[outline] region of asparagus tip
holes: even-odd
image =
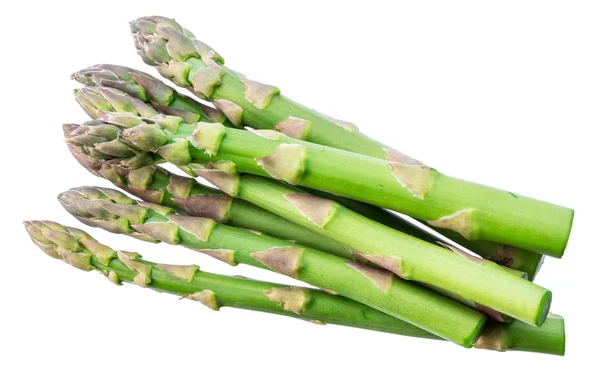
[[[67,137],[73,132],[77,129],[78,129],[80,125],[78,124],[70,123],[66,123],[62,125],[63,132],[65,137]]]

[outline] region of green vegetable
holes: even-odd
[[[213,219],[175,214],[173,209],[158,205],[135,201],[115,190],[103,188],[84,187],[70,190],[59,195],[59,199],[64,208],[82,222],[91,226],[100,227],[112,232],[127,234],[143,240],[177,244],[207,254],[232,265],[242,263],[272,270],[352,299],[415,325],[436,335],[465,347],[470,347],[478,336],[485,321],[485,315],[415,284],[397,278],[390,272],[369,267],[359,263],[264,235],[219,224]]]
[[[201,271],[194,265],[185,266],[158,264],[143,260],[138,253],[118,252],[98,242],[83,231],[48,221],[26,221],[25,226],[34,243],[47,254],[84,270],[97,270],[115,284],[135,283],[157,291],[170,293],[180,297],[198,301],[213,309],[232,307],[284,315],[322,324],[334,324],[417,337],[434,339],[439,338],[426,331],[349,299],[317,290],[277,284],[239,277],[224,276]],[[541,328],[535,328],[516,322],[506,325],[489,325],[476,342],[474,347],[503,351],[508,350],[537,352],[558,355],[564,355],[564,322],[562,317],[551,315]]]
[[[291,221],[343,243],[355,250],[357,255],[404,278],[453,292],[465,299],[479,303],[492,309],[533,325],[541,325],[550,306],[551,292],[508,272],[500,266],[492,262],[474,257],[454,249],[450,252],[416,238],[408,236],[360,215],[334,201],[317,197],[272,180],[250,175],[232,175],[217,169],[206,169],[199,165],[190,164],[188,170],[205,178],[230,195],[243,199]]]
[[[515,270],[524,271],[528,280],[533,281],[542,264],[544,259],[544,255],[523,249],[483,240],[467,240],[460,235],[453,231],[436,228],[438,232],[483,258],[494,262],[502,266]],[[336,201],[357,213],[392,228],[428,242],[435,243],[439,242],[439,238],[427,231],[412,224],[400,217],[384,209],[368,204],[325,192],[304,188],[302,189],[314,195]]]
[[[65,125],[66,142],[80,147],[87,155],[121,164],[127,168],[138,168],[166,160],[181,167],[193,161],[212,164],[228,172],[219,175],[224,181],[210,181],[227,194],[238,195],[238,181],[231,176],[237,171],[267,175],[267,171],[292,178],[298,171],[297,158],[287,158],[301,153],[308,159],[310,148],[317,156],[321,151],[329,154],[319,159],[332,161],[331,169],[335,169],[337,154],[345,155],[349,158],[358,157],[374,163],[380,161],[355,154],[306,143],[292,144],[266,138],[246,131],[226,128],[221,124],[199,123],[195,125],[182,123],[182,118],[170,116],[156,116],[144,119],[126,114],[118,115],[111,114],[102,119],[110,123],[97,120],[78,125]],[[475,262],[370,221],[345,208],[338,210],[353,220],[349,223],[335,215],[330,215],[327,208],[334,205],[333,201],[323,200],[324,216],[328,224],[334,216],[338,219],[337,233],[331,233],[329,224],[326,235],[370,257],[369,261],[391,271],[404,278],[445,289],[490,308],[536,326],[540,326],[546,317],[551,301],[550,291],[512,276],[493,262]],[[296,208],[295,214],[288,218],[289,213],[274,213],[304,226],[313,224]],[[269,155],[269,149],[274,151],[279,163],[256,155],[257,150],[263,150],[264,155]],[[307,172],[303,175],[316,181],[327,181],[328,176]],[[280,195],[272,199],[283,200],[288,207],[293,206]],[[366,180],[365,190],[374,186],[374,182]],[[321,226],[313,225],[314,231],[326,231]],[[274,208],[252,202],[272,212]],[[338,159],[337,165],[341,170],[342,162]]]

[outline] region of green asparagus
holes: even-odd
[[[170,293],[180,297],[194,300],[218,310],[222,307],[240,308],[294,317],[316,323],[341,325],[409,336],[434,339],[439,338],[426,331],[369,307],[340,296],[335,296],[319,290],[282,285],[238,277],[223,276],[201,271],[197,266],[185,266],[158,264],[143,260],[139,254],[130,252],[118,252],[98,242],[85,232],[50,221],[26,221],[25,226],[34,243],[47,254],[85,271],[96,270],[118,285],[124,282],[142,285],[157,291]],[[541,328],[533,328],[516,321],[507,325],[489,324],[475,343],[476,348],[503,351],[529,351],[564,356],[565,335],[563,318],[551,314]]]
[[[242,263],[274,271],[341,295],[367,305],[426,330],[436,335],[465,347],[470,347],[479,335],[485,320],[485,315],[422,287],[397,278],[390,272],[373,268],[329,254],[267,236],[220,224],[210,218],[194,217],[175,214],[173,209],[154,204],[134,201],[118,191],[104,188],[83,187],[70,190],[59,195],[59,199],[64,208],[83,223],[117,233],[126,234],[143,240],[181,245],[211,256],[232,265]]]
[[[47,254],[86,271],[97,270],[109,278],[114,283],[126,282],[177,295],[181,297],[196,300],[217,311],[221,307],[241,308],[295,317],[309,321],[314,321],[381,331],[409,336],[425,338],[439,338],[429,332],[380,312],[372,308],[343,297],[334,295],[318,290],[277,284],[239,277],[224,276],[200,271],[198,266],[185,266],[158,264],[142,260],[140,254],[121,251],[117,252],[98,242],[85,232],[50,221],[26,221],[25,227],[34,242]]]
[[[199,123],[193,124],[181,123],[181,118],[161,115],[143,118],[137,118],[127,113],[116,115],[112,113],[103,116],[104,121],[126,129],[112,137],[120,140],[109,143],[101,143],[94,151],[99,158],[119,158],[126,168],[136,168],[166,160],[180,166],[190,162],[231,161],[239,172],[275,177],[288,183],[330,192],[391,209],[399,209],[393,205],[408,197],[412,208],[417,211],[423,208],[423,203],[410,195],[406,196],[403,189],[397,189],[399,183],[392,175],[386,162],[343,151],[292,139],[275,131],[263,131],[257,134],[242,130],[227,128],[218,123]],[[554,223],[566,209],[527,199],[505,201],[505,195],[496,195],[496,201],[490,195],[484,205],[502,205],[507,209],[518,206],[511,215],[516,215],[520,209],[527,208],[530,214],[534,211],[548,215],[547,224]],[[445,226],[455,226],[465,233],[473,231],[473,211],[461,211],[458,215],[443,219]],[[431,208],[430,212],[439,211],[448,201]],[[152,150],[156,150],[162,158],[150,158]],[[484,197],[473,191],[472,197],[478,200]],[[91,150],[94,144],[85,146]]]
[[[364,136],[348,123],[336,122],[281,95],[276,87],[255,82],[225,67],[223,58],[210,47],[200,41],[174,21],[163,17],[141,17],[130,24],[138,53],[146,63],[156,67],[161,74],[178,85],[189,89],[202,98],[209,99],[235,124],[246,124],[255,128],[274,128],[294,138],[329,146],[380,159],[376,161],[299,143],[294,147],[285,146],[278,148],[276,143],[257,145],[251,157],[258,158],[262,165],[274,178],[330,192],[401,212],[415,218],[426,221],[432,226],[451,230],[470,240],[485,240],[522,248],[556,257],[562,257],[567,244],[573,217],[573,210],[515,194],[449,177],[418,161]],[[219,147],[217,142],[213,147],[214,152]]]
[[[372,262],[395,273],[401,277],[445,289],[490,308],[525,322],[538,326],[542,324],[550,307],[551,297],[550,291],[511,275],[492,262],[475,262],[411,237],[369,220],[344,208],[343,212],[354,222],[346,223],[343,216],[334,222],[345,224],[338,227],[339,234],[331,234],[331,230],[324,234],[364,254]],[[82,151],[93,157],[119,163],[127,168],[137,168],[167,160],[177,165],[183,166],[193,161],[210,162],[231,173],[252,171],[267,174],[254,158],[256,149],[277,148],[272,142],[278,142],[246,131],[226,128],[221,124],[199,123],[195,125],[186,124],[178,117],[159,115],[144,119],[126,114],[119,115],[111,114],[102,119],[111,123],[96,120],[79,125],[72,124],[64,126],[67,142],[81,147]],[[235,195],[237,180],[227,178],[225,183],[210,181],[226,193]],[[283,143],[288,148],[278,148],[279,151],[296,153],[303,145]],[[274,165],[265,161],[270,170],[293,166],[293,161]],[[334,154],[339,153],[366,158],[355,154],[312,145],[318,149],[322,148]],[[306,226],[304,216],[296,209],[296,215],[301,217],[299,224]],[[297,218],[291,218],[279,213],[275,213],[296,223]],[[240,152],[236,156],[228,152],[236,149]],[[316,180],[326,181],[325,176],[317,176]],[[315,231],[326,231],[318,226],[313,226]],[[215,153],[219,148],[219,154],[213,157],[208,153]],[[270,208],[254,203],[272,212]],[[225,130],[234,132],[225,134]]]
[[[495,263],[474,257],[457,249],[447,252],[431,244],[409,236],[355,213],[336,202],[317,197],[269,179],[255,176],[231,174],[217,169],[207,169],[201,165],[190,164],[188,170],[201,176],[228,194],[248,201],[291,221],[343,243],[356,250],[356,255],[363,258],[404,278],[453,292],[468,300],[477,302],[492,309],[531,324],[539,326],[549,308],[551,297],[550,291],[509,273]]]
[[[150,116],[155,114],[147,111],[141,114],[137,108],[135,99],[148,101],[146,95],[139,95],[149,91],[140,85],[130,87],[136,84],[132,77],[136,77],[142,73],[125,67],[103,65],[90,68],[77,72],[73,76],[81,83],[94,85],[96,87],[86,87],[76,91],[76,99],[90,117],[97,119],[105,115],[107,111],[129,112],[135,115]],[[485,258],[504,266],[526,272],[529,280],[533,280],[543,260],[543,255],[525,250],[486,241],[467,240],[453,231],[436,229],[452,240]],[[327,198],[334,199],[350,209],[395,229],[430,242],[440,240],[430,233],[383,209],[367,204],[319,191],[309,191],[312,193]],[[181,114],[184,121],[191,116],[181,112],[181,105],[176,92],[158,80],[154,79],[151,87],[166,86],[165,90],[172,93],[171,97],[175,97],[168,106],[180,106],[173,109],[180,112],[167,111],[160,107],[155,107],[163,114]],[[108,80],[104,77],[113,75],[112,71],[116,71],[120,76],[128,78],[121,81],[117,81],[116,74],[114,80]],[[129,88],[128,92],[118,96],[119,90],[115,87],[124,87]],[[185,108],[194,108],[188,104]],[[322,247],[316,247],[322,250],[327,250]],[[146,77],[144,82],[151,80]],[[194,100],[186,98],[189,102]],[[130,101],[125,100],[129,96]],[[110,90],[107,94],[106,89]]]
[[[487,260],[492,261],[507,268],[524,272],[528,280],[533,281],[543,262],[544,255],[523,249],[482,240],[468,240],[453,231],[437,228],[436,231],[462,246]],[[439,237],[402,219],[397,215],[379,207],[325,192],[303,188],[303,190],[320,197],[336,201],[342,205],[368,218],[394,229],[428,242],[435,243],[440,241]]]

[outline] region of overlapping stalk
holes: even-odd
[[[143,240],[156,241],[180,245],[206,254],[233,265],[243,263],[275,271],[365,304],[465,347],[470,347],[479,334],[485,321],[484,315],[452,300],[414,284],[397,278],[390,272],[376,269],[326,253],[249,231],[222,225],[211,219],[174,214],[173,209],[158,205],[135,201],[115,190],[103,188],[84,187],[70,190],[58,196],[62,206],[83,223],[117,233],[127,234]]]
[[[250,80],[225,67],[221,56],[174,21],[163,17],[145,17],[132,22],[131,28],[138,52],[146,63],[156,67],[160,73],[180,86],[188,88],[202,98],[208,98],[235,124],[244,123],[255,128],[275,128],[295,138],[350,151],[379,159],[377,163],[370,159],[313,147],[300,143],[301,147],[274,148],[264,145],[264,149],[255,150],[264,166],[277,165],[268,172],[274,177],[288,182],[327,191],[401,212],[440,228],[449,229],[470,240],[485,240],[527,249],[561,258],[568,240],[573,216],[573,210],[500,190],[464,181],[446,176],[418,161],[368,138],[346,123],[339,126],[336,122],[281,95],[279,89]],[[282,163],[294,164],[292,168],[281,171]]]
[[[333,201],[317,197],[272,180],[250,175],[232,175],[217,169],[206,169],[200,165],[191,164],[188,170],[205,178],[230,195],[246,200],[289,220],[343,243],[356,250],[357,255],[404,278],[451,291],[467,300],[474,301],[527,323],[539,326],[550,305],[551,293],[543,288],[509,273],[495,263],[458,252],[449,252],[419,239],[408,236],[360,215]]]
[[[236,195],[237,180],[231,177],[237,172],[252,172],[265,175],[267,171],[289,171],[296,159],[284,159],[274,164],[266,158],[255,160],[257,150],[274,149],[283,150],[283,157],[290,149],[293,155],[298,150],[303,151],[304,145],[282,143],[245,131],[227,128],[220,124],[200,123],[193,125],[183,123],[181,118],[170,116],[154,116],[150,118],[141,118],[123,114],[107,116],[104,120],[110,122],[94,121],[80,125],[65,125],[66,142],[79,146],[83,152],[96,158],[111,160],[128,168],[137,168],[166,160],[181,166],[193,161],[210,162],[229,173],[220,174],[227,177],[226,183],[211,181],[226,193]],[[368,256],[370,261],[397,274],[401,277],[452,291],[465,299],[473,301],[525,322],[538,326],[543,323],[550,305],[551,292],[511,275],[492,262],[473,261],[375,223],[344,208],[353,222],[339,227],[339,233],[326,235]],[[341,153],[364,158],[355,154],[304,143],[312,148],[322,149],[331,154]],[[281,216],[295,222],[295,218],[276,213]],[[368,181],[369,188],[373,185],[373,181]],[[254,203],[270,211],[274,210]],[[363,229],[356,224],[368,226]],[[296,216],[302,216],[297,209]],[[309,172],[305,176],[315,176]],[[283,199],[281,195],[273,199]],[[374,232],[366,232],[373,227]]]
[[[237,171],[271,177],[275,177],[288,183],[330,192],[380,206],[398,210],[397,203],[408,203],[416,211],[425,210],[422,201],[407,193],[393,176],[386,162],[343,151],[292,139],[275,131],[263,131],[259,134],[237,129],[227,128],[217,123],[201,123],[193,124],[181,123],[181,118],[170,116],[155,116],[141,120],[124,114],[119,116],[107,115],[104,120],[127,130],[113,133],[112,139],[119,137],[120,141],[109,144],[102,142],[94,151],[92,144],[86,146],[95,157],[110,159],[120,158],[127,168],[137,168],[156,163],[164,159],[175,164],[182,165],[191,162],[206,163],[210,161],[232,161]],[[547,224],[559,224],[563,212],[570,210],[523,198],[516,200],[512,197],[507,202],[504,194],[499,194],[494,197],[463,187],[459,189],[469,191],[469,197],[483,202],[486,196],[489,200],[481,205],[503,205],[503,209],[515,211],[510,214],[519,217],[519,210],[527,210],[530,215],[535,212],[545,215]],[[457,228],[464,233],[470,233],[479,227],[473,216],[475,211],[459,211],[458,215],[443,219],[444,226]],[[440,197],[441,201],[429,210],[432,214],[453,205],[452,201]],[[156,151],[162,158],[151,158],[149,152]],[[141,156],[136,153],[136,149],[143,152]],[[465,195],[465,205],[469,201]],[[474,241],[478,235],[472,235]],[[448,190],[448,195],[455,195]],[[415,213],[404,211],[410,215]],[[536,237],[533,232],[531,239]]]
[[[197,119],[204,114],[200,110],[204,106],[198,103],[194,107],[192,98],[181,97],[172,89],[160,81],[135,70],[125,67],[110,65],[98,65],[72,74],[76,80],[84,84],[93,85],[76,91],[76,99],[85,111],[94,119],[102,117],[109,111],[129,112],[135,115],[150,116],[155,114],[148,110],[140,112],[137,102],[140,100],[153,105],[164,114],[174,115],[178,114],[184,119]],[[526,272],[529,280],[533,280],[543,260],[543,255],[522,249],[481,240],[468,240],[453,231],[437,228],[439,232],[483,257],[504,266]],[[399,217],[380,208],[364,203],[333,195],[320,191],[310,192],[325,198],[333,198],[347,207],[367,217],[400,231],[430,242],[439,240],[430,233],[412,225]],[[151,101],[145,92],[167,92],[170,102],[163,100],[166,106],[157,105],[156,101]],[[124,88],[128,91],[120,96],[118,88]],[[323,247],[315,247],[322,250],[328,250]],[[144,79],[139,79],[140,75],[144,75]],[[134,80],[136,76],[141,84]],[[314,248],[314,244],[306,244]],[[128,96],[133,99],[127,101]]]
[[[299,318],[304,320],[362,328],[424,338],[439,338],[429,332],[385,314],[372,308],[340,296],[335,296],[319,290],[289,286],[239,277],[226,276],[200,271],[198,266],[190,265],[185,266],[158,264],[143,260],[138,253],[118,252],[98,242],[85,232],[50,221],[27,221],[25,226],[33,240],[46,254],[66,262],[81,270],[98,270],[116,284],[126,282],[174,294],[181,297],[196,300],[212,309],[224,307],[242,308]]]
[[[201,271],[194,265],[185,266],[158,264],[144,260],[136,253],[118,252],[98,242],[83,231],[48,221],[26,221],[25,226],[33,241],[47,254],[85,271],[96,270],[107,277],[114,283],[127,282],[198,301],[212,309],[231,307],[284,315],[322,324],[334,324],[423,338],[438,338],[430,333],[372,308],[340,296],[335,296],[318,290],[288,286],[238,277],[224,276]],[[564,355],[564,320],[558,316],[550,316],[541,328],[533,328],[518,322],[505,325],[489,325],[475,343],[475,347],[502,351],[530,351],[558,355]]]
[[[523,249],[483,240],[468,240],[453,231],[437,228],[436,231],[476,254],[499,265],[524,272],[528,280],[533,281],[543,262],[544,255]],[[408,222],[397,215],[378,207],[354,200],[320,191],[302,188],[306,191],[317,196],[336,201],[357,213],[394,229],[431,243],[439,243],[440,239],[431,233]]]

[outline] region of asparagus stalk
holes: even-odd
[[[544,255],[524,249],[483,240],[467,240],[455,232],[442,229],[438,229],[441,234],[479,255],[484,258],[511,269],[525,272],[528,280],[533,281],[542,266],[544,259]]]
[[[333,254],[347,258],[354,258],[350,248],[334,240],[289,221],[243,200],[230,197],[219,190],[202,185],[194,179],[177,175],[157,166],[147,166],[137,170],[128,170],[87,156],[77,147],[69,144],[69,149],[77,161],[93,174],[106,179],[118,187],[140,198],[145,201],[170,207],[191,216],[206,217],[234,227],[249,229],[285,240],[292,241]]]
[[[524,218],[526,228],[534,223],[525,217],[543,216],[547,226],[540,226],[548,231],[549,240],[559,232],[569,232],[563,220],[571,210],[525,198],[516,199],[510,195],[481,186],[454,184],[458,192],[447,191],[442,194],[435,194],[429,205],[407,192],[395,177],[386,162],[360,155],[292,139],[275,131],[264,131],[260,134],[225,127],[218,123],[201,123],[193,124],[181,123],[181,118],[165,115],[141,119],[125,113],[121,115],[107,114],[102,120],[113,124],[115,131],[105,135],[95,143],[88,138],[86,147],[94,157],[119,159],[128,168],[136,168],[166,160],[178,165],[184,165],[190,162],[203,163],[226,160],[234,163],[236,171],[277,178],[290,183],[333,193],[399,211],[403,207],[406,214],[417,217],[418,212],[428,212],[429,217],[441,218],[429,223],[459,230],[474,240],[485,239],[499,241],[502,236],[520,232],[524,228],[516,228],[512,231],[504,231],[510,227],[519,226]],[[493,206],[498,206],[507,211],[505,219],[495,216]],[[497,231],[487,231],[491,229],[482,224],[487,221],[495,222]],[[507,227],[502,224],[509,216],[514,221]],[[536,238],[537,227],[525,241]],[[70,138],[69,142],[77,144],[78,138]],[[122,132],[118,132],[119,128],[128,128]],[[160,157],[152,156],[155,150]],[[480,209],[463,209],[472,206]]]
[[[539,352],[550,353],[557,355],[564,355],[565,347],[564,320],[561,316],[553,314],[549,314],[547,319],[541,328],[535,328],[518,321],[511,322],[510,324],[490,323],[474,345],[476,348],[501,351],[509,351],[517,348],[521,351]]]
[[[200,271],[198,266],[191,265],[185,266],[158,264],[143,260],[139,254],[128,252],[116,252],[107,246],[100,243],[83,231],[70,227],[65,227],[52,221],[26,221],[25,227],[34,242],[47,254],[85,271],[97,270],[115,283],[127,282],[162,292],[166,292],[185,298],[196,300],[212,309],[218,310],[222,307],[240,308],[283,315],[314,322],[341,325],[423,338],[439,339],[440,338],[420,328],[349,299],[329,294],[319,290],[289,286],[239,277],[226,276]]]
[[[323,199],[271,180],[255,176],[231,174],[215,169],[206,169],[201,166],[191,164],[189,170],[205,178],[232,196],[244,199],[278,215],[343,243],[356,250],[359,256],[406,279],[451,291],[468,300],[477,302],[492,309],[533,325],[540,326],[549,308],[552,294],[548,290],[511,274],[496,264],[458,251],[448,252],[427,242],[408,236],[353,212],[334,201]]]
[[[174,21],[163,17],[144,17],[132,22],[131,28],[138,53],[146,63],[156,67],[161,75],[178,85],[188,89],[201,98],[211,100],[216,107],[225,113],[233,124],[244,124],[259,129],[278,129],[315,143],[326,144],[332,140],[337,140],[337,147],[347,150],[353,149],[362,154],[385,158],[384,145],[357,132],[356,128],[353,124],[332,119],[300,105],[279,94],[279,89],[273,86],[261,84],[247,79],[241,74],[223,66],[223,58],[203,42],[196,40],[190,32],[184,29]]]
[[[435,230],[448,238],[487,260],[489,260],[507,268],[524,272],[526,280],[533,281],[543,263],[544,255],[523,249],[482,240],[467,240],[455,232],[439,228]],[[336,201],[342,205],[368,218],[392,228],[431,243],[439,243],[440,239],[433,234],[413,225],[399,216],[379,207],[325,192],[304,188],[303,190],[317,196]]]
[[[48,221],[26,221],[25,226],[34,243],[50,256],[60,259],[82,270],[96,270],[118,284],[122,282],[141,284],[156,291],[171,293],[182,298],[194,299],[214,309],[229,307],[246,309],[294,317],[313,322],[341,325],[415,337],[435,339],[439,338],[424,330],[352,300],[317,290],[283,285],[237,277],[224,276],[201,271],[197,266],[178,266],[153,263],[142,259],[138,253],[117,252],[97,241],[83,231]],[[551,314],[541,328],[533,328],[516,321],[507,325],[488,325],[475,344],[476,348],[504,351],[531,351],[556,355],[564,355],[565,332],[563,318]]]
[[[173,209],[158,205],[134,201],[118,191],[102,188],[85,187],[70,190],[59,195],[59,199],[63,207],[83,223],[117,233],[127,234],[143,240],[177,244],[207,254],[232,265],[243,263],[274,271],[339,294],[367,305],[426,330],[436,335],[465,347],[470,347],[479,335],[485,320],[485,315],[415,284],[397,278],[390,272],[373,268],[332,255],[267,236],[219,224],[212,219],[175,214]]]
[[[334,121],[281,95],[278,88],[249,80],[225,67],[221,56],[174,21],[163,17],[144,17],[130,23],[136,47],[144,62],[157,68],[160,73],[180,86],[188,88],[201,98],[210,99],[235,124],[244,123],[255,128],[274,128],[296,138],[349,151],[380,159],[377,163],[368,159],[315,147],[277,147],[262,145],[251,158],[259,157],[273,177],[289,182],[327,191],[401,212],[427,222],[432,226],[451,230],[470,240],[485,240],[527,249],[556,257],[563,255],[569,236],[573,214],[572,210],[500,190],[460,180],[444,175],[420,162],[366,137],[344,122],[342,128]],[[293,168],[280,169],[283,163],[293,164]]]
[[[149,103],[147,95],[141,95],[148,91],[144,86],[137,84],[133,77],[137,77],[142,73],[126,67],[104,65],[90,68],[74,73],[73,77],[81,83],[96,85],[92,87],[85,87],[75,92],[77,101],[90,117],[97,119],[105,115],[107,111],[129,112],[135,115],[146,116],[151,116],[157,113],[147,110],[140,113],[138,101],[145,100]],[[442,229],[437,230],[444,235],[483,257],[506,267],[526,272],[529,280],[533,280],[543,260],[543,255],[528,251],[487,241],[471,241],[464,238],[455,232]],[[309,191],[313,194],[338,201],[343,205],[367,217],[400,231],[430,242],[435,242],[440,240],[429,232],[423,230],[411,224],[405,220],[385,210],[371,205],[319,191]],[[162,114],[180,114],[185,116],[184,120],[191,117],[182,112],[177,92],[165,85],[160,81],[153,78],[144,76],[142,83],[151,82],[150,88],[166,86],[161,91],[168,91],[174,98],[166,108],[172,104],[178,112],[161,110]],[[117,88],[122,87],[129,88],[128,93],[120,92]],[[121,81],[116,80],[117,74],[126,78]],[[106,76],[115,76],[115,80],[107,80]],[[326,252],[325,246],[315,247]],[[315,244],[305,243],[314,248]],[[164,109],[157,106],[156,110]],[[189,105],[185,108],[191,108],[194,107]],[[186,97],[187,101],[194,101]],[[203,115],[200,111],[197,116]]]

